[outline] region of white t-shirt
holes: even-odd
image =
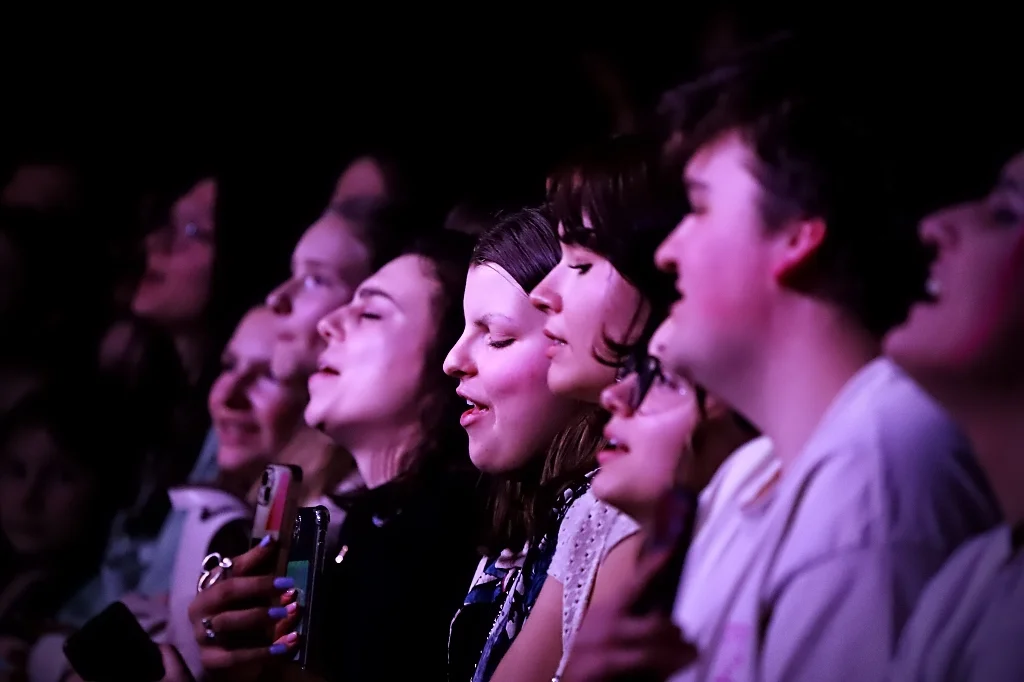
[[[958,550],[929,585],[905,630],[891,678],[891,682],[1021,682],[1024,678],[1024,548],[1013,546],[1010,528],[1004,525],[974,540]]]
[[[731,494],[716,498],[687,559],[675,613],[676,621],[701,653],[696,663],[677,674],[675,681],[864,682],[885,679],[901,630],[926,583],[960,543],[998,523],[999,512],[962,435],[940,407],[889,361],[878,359],[859,371],[837,396],[801,454],[777,481],[771,484],[769,442],[760,438],[731,456],[716,479],[735,482]],[[736,477],[733,468],[745,463],[749,470]]]
[[[562,634],[562,654],[557,673],[563,672],[569,657],[573,640],[588,606],[599,566],[615,546],[640,530],[635,521],[617,509],[598,499],[589,490],[570,506],[560,527],[556,548],[547,574],[562,584],[563,623]]]

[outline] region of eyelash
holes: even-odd
[[[378,314],[364,311],[358,316],[362,319],[381,320],[382,316]]]
[[[585,274],[592,268],[592,264],[583,263],[583,264],[572,265],[568,266],[570,269],[578,271],[580,276]]]
[[[490,340],[489,344],[492,348],[499,349],[505,348],[511,345],[514,341],[514,339],[503,339],[505,340],[491,341]]]

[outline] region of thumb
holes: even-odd
[[[173,645],[160,645],[161,657],[165,672],[164,678],[160,682],[196,682],[186,665],[179,651]]]

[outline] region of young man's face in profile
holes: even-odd
[[[738,371],[749,362],[762,340],[762,332],[769,323],[769,299],[775,287],[771,260],[774,242],[764,228],[759,209],[761,189],[749,170],[754,160],[739,133],[729,133],[701,147],[687,165],[683,176],[692,208],[655,254],[658,267],[676,274],[676,287],[681,297],[658,332],[661,347],[653,349],[674,372],[688,375],[713,391],[723,373]]]

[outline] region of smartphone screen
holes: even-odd
[[[290,560],[287,565],[286,576],[294,580],[296,592],[296,599],[300,613],[306,613],[308,605],[308,595],[310,580],[310,570],[312,565],[309,560]],[[306,630],[307,618],[300,618],[296,631],[302,638],[307,634]]]

